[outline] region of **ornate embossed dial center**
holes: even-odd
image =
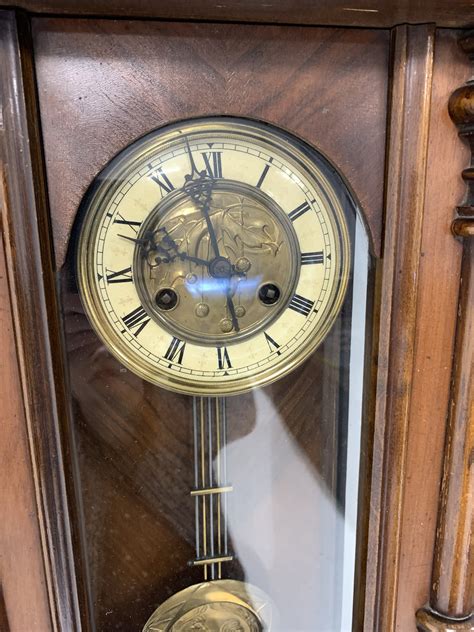
[[[271,323],[284,308],[297,283],[299,267],[296,235],[290,221],[276,203],[261,192],[239,183],[223,180],[215,185],[209,207],[209,218],[216,236],[219,255],[215,256],[205,219],[191,199],[181,192],[171,195],[164,205],[159,205],[142,226],[138,238],[138,244],[149,238],[151,246],[145,250],[138,245],[135,254],[135,275],[141,301],[152,317],[159,321],[174,335],[205,344],[214,344],[246,337]],[[238,320],[238,332],[233,328],[227,300],[228,294],[232,298]],[[262,291],[273,292],[272,297],[278,296],[277,300],[262,300]]]

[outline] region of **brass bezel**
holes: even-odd
[[[338,173],[325,156],[299,139],[277,127],[247,119],[223,116],[187,120],[160,128],[139,139],[119,153],[96,178],[81,205],[83,220],[79,236],[77,251],[77,281],[83,306],[95,332],[110,351],[123,365],[143,379],[167,389],[189,395],[221,396],[239,394],[273,382],[287,375],[304,362],[316,349],[328,334],[338,315],[343,303],[348,285],[351,266],[351,249],[348,226],[342,202],[328,176],[323,172],[319,163],[324,165],[327,172]],[[94,267],[94,250],[88,246],[94,242],[102,214],[101,210],[115,193],[122,175],[133,170],[137,164],[152,160],[155,153],[178,139],[184,132],[187,137],[212,133],[244,134],[272,146],[274,151],[284,153],[290,162],[297,163],[324,193],[328,204],[333,212],[328,213],[335,235],[339,237],[337,248],[337,257],[339,264],[339,280],[330,291],[332,295],[318,328],[309,341],[289,358],[266,369],[257,377],[235,376],[224,383],[219,383],[210,378],[206,381],[193,381],[192,376],[184,377],[156,366],[153,372],[144,360],[110,327],[97,292]],[[351,200],[354,213],[356,206],[340,176],[336,175],[339,187],[343,189],[346,198]]]

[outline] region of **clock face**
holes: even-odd
[[[226,116],[182,122],[153,132],[120,153],[97,178],[82,204],[83,218],[78,247],[78,283],[83,302],[92,325],[107,347],[125,366],[150,382],[186,394],[224,395],[242,392],[278,379],[303,362],[326,336],[340,309],[348,282],[350,263],[349,237],[337,175],[321,155],[294,137],[272,126]]]

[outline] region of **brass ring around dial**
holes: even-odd
[[[273,610],[268,597],[259,589],[252,585],[237,580],[219,580],[193,585],[175,594],[158,607],[144,626],[143,632],[262,632],[271,630]]]

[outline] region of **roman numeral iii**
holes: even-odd
[[[315,252],[301,253],[301,265],[318,264],[322,264],[324,261],[324,255],[323,251],[319,251]]]
[[[288,306],[291,309],[305,316],[309,315],[314,305],[314,301],[312,301],[297,294],[295,294],[292,298]]]

